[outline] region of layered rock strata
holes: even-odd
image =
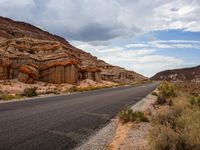
[[[123,83],[127,83],[135,81],[147,79],[145,77],[132,71],[128,71],[125,69],[105,63],[104,61],[100,60],[88,53],[73,46],[68,42],[64,39],[58,36],[49,33],[31,25],[23,22],[17,22],[7,18],[0,17],[0,80],[13,79],[17,78],[21,81],[27,83],[32,83],[35,81],[41,81],[53,83],[64,83],[75,84],[82,80],[86,79],[90,79],[99,82],[103,79],[105,80]]]

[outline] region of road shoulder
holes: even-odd
[[[132,124],[130,123],[126,124],[122,124],[117,117],[114,119],[112,119],[110,123],[100,130],[96,132],[96,134],[91,137],[81,145],[74,149],[77,150],[81,150],[85,149],[96,150],[106,150],[125,149],[143,149],[144,146],[145,148],[148,143],[147,142],[147,136],[148,130],[150,127],[150,123],[144,123]],[[154,109],[152,104],[156,102],[156,96],[153,96],[151,93],[144,98],[134,105],[132,107],[133,110],[138,111],[143,111],[147,113],[148,113],[149,109],[153,110]]]

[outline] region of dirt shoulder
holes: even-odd
[[[132,123],[125,123],[127,124],[122,123],[118,118],[117,125],[117,129],[114,137],[111,143],[109,144],[108,149],[109,150],[134,150],[146,150],[148,146],[148,131],[150,128],[151,127],[150,122]],[[144,112],[146,116],[150,115],[156,111],[154,105],[153,105],[155,102],[157,97],[150,94],[148,96],[144,98],[132,107],[133,110],[136,111],[140,111]]]

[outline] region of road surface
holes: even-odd
[[[0,104],[0,150],[65,150],[73,148],[98,130],[106,125],[109,121],[112,118],[123,108],[136,103],[157,87],[158,83],[153,83],[135,87],[132,86],[128,87],[123,87],[93,91],[68,95],[51,97],[41,98],[30,100]]]

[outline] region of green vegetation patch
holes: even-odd
[[[158,93],[155,93],[153,94],[157,96],[157,102],[155,103],[162,105],[162,104],[166,104],[166,103],[170,105],[172,105],[173,104],[172,99],[172,98],[176,97],[176,88],[174,84],[166,82],[162,83],[158,88]]]
[[[4,94],[0,94],[0,100],[9,101],[9,100],[18,99],[22,98],[22,95],[18,94],[14,95]]]
[[[132,122],[136,122],[134,121],[139,122],[148,122],[149,120],[144,114],[143,112],[138,111],[134,111],[130,108],[126,108],[128,109],[124,109],[119,113],[119,117],[120,119],[123,123]]]
[[[34,97],[38,95],[37,91],[36,93],[37,87],[33,87],[31,88],[26,88],[23,93],[22,95],[28,97]]]

